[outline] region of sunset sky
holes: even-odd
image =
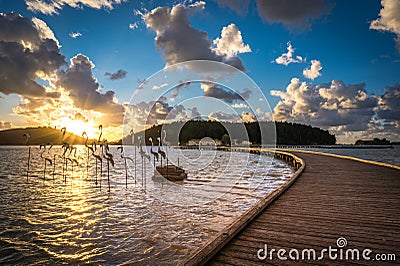
[[[274,0],[153,1],[95,0],[0,0],[0,129],[26,126],[47,125],[61,127],[78,134],[85,130],[93,138],[98,124],[103,124],[105,133],[112,139],[120,138],[124,114],[128,111],[137,112],[155,103],[148,100],[129,102],[137,87],[150,76],[168,66],[189,60],[212,60],[225,63],[244,71],[260,87],[271,107],[253,109],[263,118],[302,123],[327,129],[336,135],[339,143],[351,143],[360,138],[385,137],[393,141],[400,141],[400,0],[367,1],[363,0],[294,0],[290,1]],[[216,120],[251,121],[254,117],[245,101],[235,94],[212,84],[185,84],[185,89],[175,89],[166,97],[159,98],[153,111],[157,114],[165,114],[172,110],[176,112],[172,119],[189,119],[197,115]],[[185,104],[186,100],[195,96],[194,90],[205,96],[218,98],[237,112],[239,116],[199,102],[198,106]],[[153,116],[152,124],[166,122],[165,115]],[[143,90],[157,90],[169,84],[160,83],[152,87],[144,85]],[[238,92],[246,94],[246,88],[237,88]]]

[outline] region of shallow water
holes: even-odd
[[[232,153],[217,151],[206,151],[180,150],[181,154],[169,148],[169,157],[171,162],[177,163],[179,156],[179,162],[182,167],[190,167],[188,178],[185,182],[178,184],[152,177],[154,170],[151,161],[142,166],[145,179],[141,178],[142,162],[138,153],[136,159],[136,172],[134,167],[135,163],[128,160],[128,183],[126,189],[124,161],[115,147],[111,147],[111,151],[114,155],[115,167],[110,167],[110,192],[108,192],[107,171],[107,163],[103,162],[102,179],[98,168],[97,186],[95,182],[95,160],[91,155],[88,167],[86,162],[87,150],[83,147],[78,147],[76,156],[70,155],[79,160],[80,165],[72,167],[70,162],[64,172],[67,178],[65,183],[63,177],[63,159],[57,157],[55,167],[47,165],[44,181],[44,164],[38,147],[31,147],[31,164],[28,181],[26,176],[28,152],[28,147],[0,147],[0,264],[80,264],[85,263],[112,264],[169,265],[183,260],[192,250],[201,245],[259,199],[287,180],[294,171],[284,163],[266,156],[260,156],[244,153]],[[54,154],[62,154],[61,147],[54,147],[43,155],[54,160]],[[127,147],[124,155],[134,158],[134,147]]]
[[[341,148],[333,149],[328,147],[326,148],[310,148],[308,147],[303,149],[309,150],[328,153],[334,154],[341,155],[349,156],[372,161],[381,162],[393,165],[400,166],[400,145],[393,145],[393,148],[371,148],[373,149],[367,148],[347,148],[343,149]],[[290,150],[290,146],[286,149]]]

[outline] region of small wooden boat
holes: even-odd
[[[179,167],[174,165],[170,165],[166,166],[165,165],[163,166],[156,166],[155,173],[155,175],[162,176],[170,181],[181,181],[187,178],[187,174],[185,170]]]

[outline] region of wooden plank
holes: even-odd
[[[237,260],[239,264],[246,261],[260,265],[276,264],[281,265],[290,265],[298,261],[257,261],[256,252],[266,243],[273,248],[315,248],[317,251],[330,245],[335,247],[337,238],[341,236],[347,239],[349,248],[370,248],[375,253],[386,253],[399,255],[400,237],[400,176],[399,167],[389,167],[384,164],[349,158],[341,156],[327,156],[317,153],[298,153],[294,155],[302,158],[308,164],[302,174],[290,188],[271,203],[210,259],[208,263],[210,265],[223,259],[233,263]],[[342,263],[352,265],[396,265],[396,261],[381,262],[363,260],[355,261],[338,261],[325,259],[317,262],[318,265],[335,265]],[[314,264],[309,261],[299,261],[303,264]]]
[[[201,247],[193,252],[186,261],[182,262],[181,265],[203,265],[213,256],[226,244],[239,232],[259,214],[264,209],[270,204],[291,186],[300,175],[305,167],[305,162],[298,157],[286,152],[280,151],[276,153],[281,155],[290,156],[294,160],[301,163],[301,166],[288,181],[281,185],[277,189],[270,193],[265,197],[260,200],[253,206],[244,213],[236,220],[215,236],[208,241]]]

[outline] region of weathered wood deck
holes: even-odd
[[[305,153],[294,153],[306,162],[305,170],[289,189],[270,204],[215,255],[207,263],[211,265],[292,265],[296,263],[315,265],[383,265],[382,261],[375,261],[375,254],[395,254],[397,259],[390,264],[400,264],[400,170],[364,163],[352,160]],[[306,260],[294,261],[289,258],[288,253],[292,248],[300,251],[300,259],[302,249],[316,249],[318,258],[322,249],[330,247],[338,248],[336,241],[340,236],[347,239],[347,246],[343,250],[356,248],[360,250],[360,260],[345,260],[345,254],[342,259],[331,260],[326,252],[323,260]],[[272,249],[285,249],[288,260],[279,260],[275,251],[272,261],[269,256],[264,260],[260,260],[256,255],[259,250],[265,248],[268,244],[268,253]],[[367,248],[372,250],[369,261],[362,259],[362,251]]]

